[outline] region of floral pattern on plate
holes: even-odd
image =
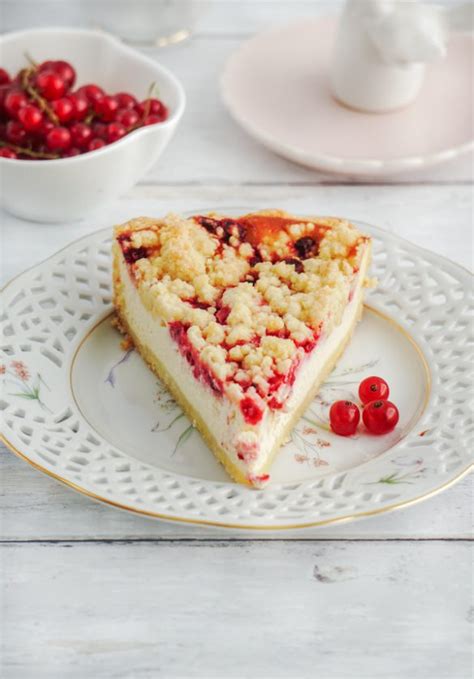
[[[9,393],[8,395],[37,402],[40,407],[46,410],[50,410],[42,399],[42,387],[48,390],[50,389],[39,373],[32,377],[29,368],[21,361],[15,360],[7,364],[0,364],[0,377],[3,377],[6,384],[12,388],[17,388],[16,392]]]
[[[454,264],[373,226],[356,224],[374,236],[373,274],[380,284],[369,296],[370,305],[339,365],[305,415],[296,428],[291,441],[280,450],[272,468],[272,481],[264,491],[254,491],[231,482],[181,414],[134,351],[126,355],[119,348],[119,339],[108,320],[111,312],[110,230],[89,235],[15,279],[3,292],[0,404],[5,442],[32,464],[93,496],[132,511],[157,517],[238,527],[275,529],[332,522],[401,507],[442,489],[464,474],[472,464],[474,425],[467,398],[472,378],[472,311],[474,303],[471,275]],[[353,393],[360,374],[350,372],[377,359],[377,365],[361,370],[360,378],[375,371],[389,382],[401,416],[396,431],[382,438],[361,434],[348,441],[326,430],[327,405],[336,394]],[[235,212],[250,211],[240,206]]]

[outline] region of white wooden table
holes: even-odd
[[[265,537],[151,521],[96,504],[35,471],[3,448],[0,452],[2,588],[0,625],[2,639],[1,674],[5,679],[136,678],[168,677],[372,679],[468,679],[472,677],[472,479],[467,478],[446,492],[412,508],[354,523],[297,533]],[[326,10],[330,4],[288,0],[277,2],[211,2],[192,41],[164,50],[144,49],[174,71],[187,89],[188,105],[181,127],[156,168],[126,196],[92,221],[64,226],[34,225],[2,213],[1,283],[82,235],[134,215],[223,205],[274,206],[297,210],[340,214],[377,224],[472,268],[472,157],[427,172],[397,177],[387,182],[355,184],[341,177],[321,175],[274,156],[248,138],[227,115],[218,96],[217,78],[224,61],[245,37],[273,22]],[[28,15],[30,24],[53,21],[68,23],[50,1],[45,11]],[[9,7],[7,28],[18,28],[25,2],[17,2],[17,14]]]

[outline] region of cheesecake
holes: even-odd
[[[372,240],[345,219],[295,216],[282,211],[268,210],[235,217],[216,213],[200,214],[185,218],[172,213],[163,218],[139,217],[115,228],[113,244],[113,277],[114,299],[118,328],[127,336],[156,375],[164,382],[233,480],[259,489],[270,481],[272,460],[343,352],[362,313]]]

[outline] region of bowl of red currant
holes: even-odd
[[[67,222],[84,218],[112,201],[130,188],[155,164],[174,133],[185,107],[185,95],[181,84],[170,72],[155,61],[102,32],[76,29],[35,29],[3,35],[0,39],[2,61],[0,69],[0,168],[2,188],[0,192],[3,208],[21,218],[42,222]]]

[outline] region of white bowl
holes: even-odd
[[[1,202],[8,211],[22,218],[42,222],[60,222],[81,219],[116,198],[135,184],[156,161],[174,133],[185,107],[185,93],[179,81],[167,70],[153,60],[126,46],[110,35],[97,31],[57,28],[29,30],[7,34],[0,38],[0,63],[11,73],[17,72],[26,63],[25,52],[38,61],[50,59],[68,59],[77,71],[77,85],[94,82],[110,93],[128,91],[140,99],[146,98],[151,83],[156,83],[158,95],[169,108],[169,118],[162,123],[138,129],[116,142],[99,150],[71,158],[52,160],[16,160],[0,158]]]

